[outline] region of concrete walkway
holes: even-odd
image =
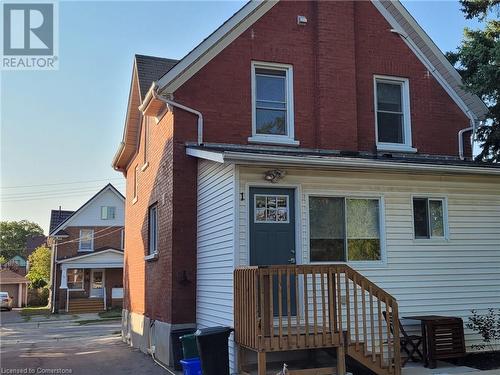
[[[426,368],[419,364],[408,363],[404,369],[403,367],[402,375],[500,375],[500,369],[487,371],[479,370],[472,368],[464,366],[455,366],[445,362],[437,361],[437,368],[433,369]]]

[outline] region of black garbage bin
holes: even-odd
[[[200,329],[195,334],[196,336],[198,349],[200,356],[202,371],[203,375],[229,375],[229,362],[228,339],[232,329],[228,327],[209,327],[211,328]]]
[[[182,344],[179,338],[185,335],[192,334],[196,331],[195,327],[190,329],[180,329],[171,331],[172,355],[173,353],[174,369],[177,370],[182,370],[182,365],[181,367],[180,361],[183,357]]]

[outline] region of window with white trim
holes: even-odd
[[[385,149],[397,151],[399,150],[403,151],[412,147],[410,117],[409,88],[408,80],[403,78],[387,77],[375,76],[375,111],[377,147],[380,149]]]
[[[116,209],[114,206],[101,206],[101,219],[104,220],[110,220],[115,219],[115,215]]]
[[[289,65],[265,63],[252,63],[252,129],[253,127],[252,136],[249,141],[276,143],[288,143],[299,144],[294,141],[293,96],[293,76],[292,67]]]
[[[440,198],[413,197],[413,204],[414,234],[415,239],[422,239],[439,238],[444,239],[446,236],[446,223],[445,200]]]
[[[381,219],[380,198],[362,198],[319,196],[309,196],[309,203],[310,262],[317,262],[376,261],[382,260]]]
[[[70,290],[84,290],[84,270],[82,269],[68,269],[67,272],[67,288]]]
[[[158,250],[158,225],[157,204],[153,204],[153,205],[149,207],[148,218],[148,255],[157,254]]]
[[[93,229],[82,229],[80,230],[79,243],[79,251],[93,251],[93,247],[94,231]]]

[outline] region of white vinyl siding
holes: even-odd
[[[302,256],[297,259],[298,263],[309,264],[309,233],[307,211],[307,197],[312,194],[382,197],[384,204],[381,223],[385,241],[385,261],[381,264],[365,264],[347,263],[398,299],[401,316],[428,314],[448,315],[462,317],[465,323],[472,309],[483,312],[490,307],[500,309],[500,206],[499,177],[486,177],[421,175],[357,172],[303,170],[281,167],[287,171],[286,178],[271,187],[296,186],[300,194],[300,203],[297,208],[299,233],[297,237],[302,249]],[[448,234],[446,238],[420,240],[414,238],[412,200],[414,196],[446,198]],[[238,262],[242,265],[248,264],[247,199],[239,200],[239,249]],[[259,184],[267,186],[262,177],[266,169],[254,167],[239,167],[239,192],[246,192],[249,184]],[[466,341],[469,351],[472,344],[478,343],[479,336],[466,329]],[[405,326],[412,333],[418,330],[417,322],[404,321]]]
[[[197,236],[197,293],[196,304],[197,324],[199,328],[214,326],[234,326],[233,319],[233,289],[234,251],[234,208],[235,166],[200,160],[198,169]],[[230,346],[230,360],[232,369],[234,369],[234,346],[231,335]]]

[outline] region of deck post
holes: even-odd
[[[337,347],[337,375],[345,375],[346,373],[345,354],[345,348],[343,344],[341,344],[341,345]]]
[[[260,351],[257,353],[258,365],[258,375],[266,375],[266,352],[262,351]]]

